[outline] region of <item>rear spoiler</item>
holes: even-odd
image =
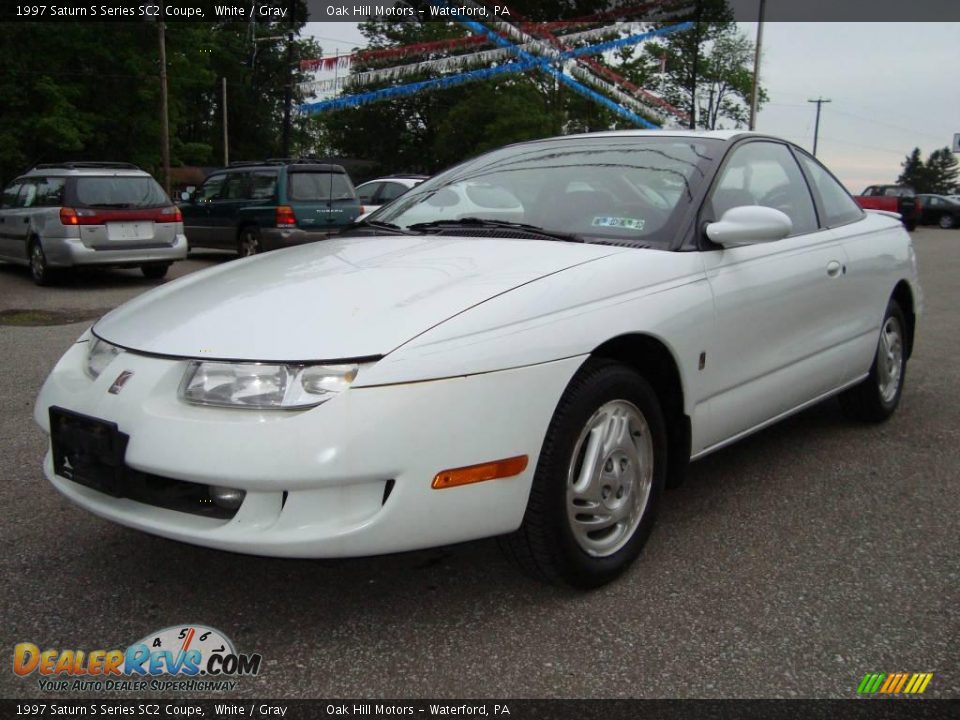
[[[886,216],[898,220],[902,220],[901,214],[895,212],[877,209],[866,209],[866,212]]]

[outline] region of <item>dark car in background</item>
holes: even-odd
[[[70,268],[86,266],[139,267],[147,278],[158,279],[164,276],[172,262],[187,258],[187,245],[179,210],[152,176],[133,164],[118,162],[66,162],[38,164],[4,188],[0,201],[0,260],[29,266],[34,281],[41,286],[52,283]]]
[[[960,227],[960,203],[947,196],[932,194],[919,194],[918,198],[922,204],[919,222],[923,225],[937,225],[943,229]]]
[[[342,166],[301,159],[278,159],[274,160],[236,162],[209,175],[201,186],[192,192],[182,194],[180,207],[183,214],[185,230],[191,248],[202,247],[236,250],[240,256],[250,256],[265,251],[320,240],[338,232],[361,214],[361,206],[350,178]]]

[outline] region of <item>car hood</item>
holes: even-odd
[[[491,298],[555,272],[623,251],[609,246],[535,240],[393,235],[333,239],[231,262],[181,278],[142,295],[107,314],[94,325],[94,333],[106,341],[131,350],[169,356],[217,359],[276,361],[327,360],[382,356],[445,320]]]

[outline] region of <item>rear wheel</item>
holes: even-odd
[[[638,556],[651,531],[659,498],[665,483],[667,442],[664,418],[656,395],[648,383],[630,367],[608,360],[590,360],[574,377],[557,407],[544,442],[521,529],[501,541],[505,551],[528,573],[551,582],[561,582],[583,589],[601,586],[619,576]]]
[[[249,226],[241,229],[238,241],[238,254],[242,257],[249,257],[261,253],[262,249],[261,235],[259,229],[255,227]]]
[[[48,266],[46,257],[39,239],[34,238],[30,243],[28,251],[29,255],[29,262],[32,279],[38,286],[45,286],[54,283],[59,277],[56,271]]]
[[[868,377],[859,384],[840,395],[841,406],[846,414],[854,419],[870,422],[881,422],[890,417],[899,404],[905,378],[907,358],[906,354],[907,326],[902,310],[896,300],[891,300],[885,314],[875,355]]]
[[[953,215],[947,214],[946,213],[940,216],[939,223],[939,227],[944,229],[948,229],[953,228],[956,223],[956,221]]]
[[[170,267],[171,263],[153,263],[149,264],[145,264],[141,266],[141,271],[144,276],[149,279],[161,279],[166,275]]]

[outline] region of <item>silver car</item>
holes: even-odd
[[[4,188],[0,203],[0,260],[29,265],[34,281],[41,286],[54,282],[67,268],[91,265],[129,267],[139,267],[147,278],[163,278],[172,262],[186,258],[188,249],[180,211],[150,175],[131,163],[71,162],[37,165]]]

